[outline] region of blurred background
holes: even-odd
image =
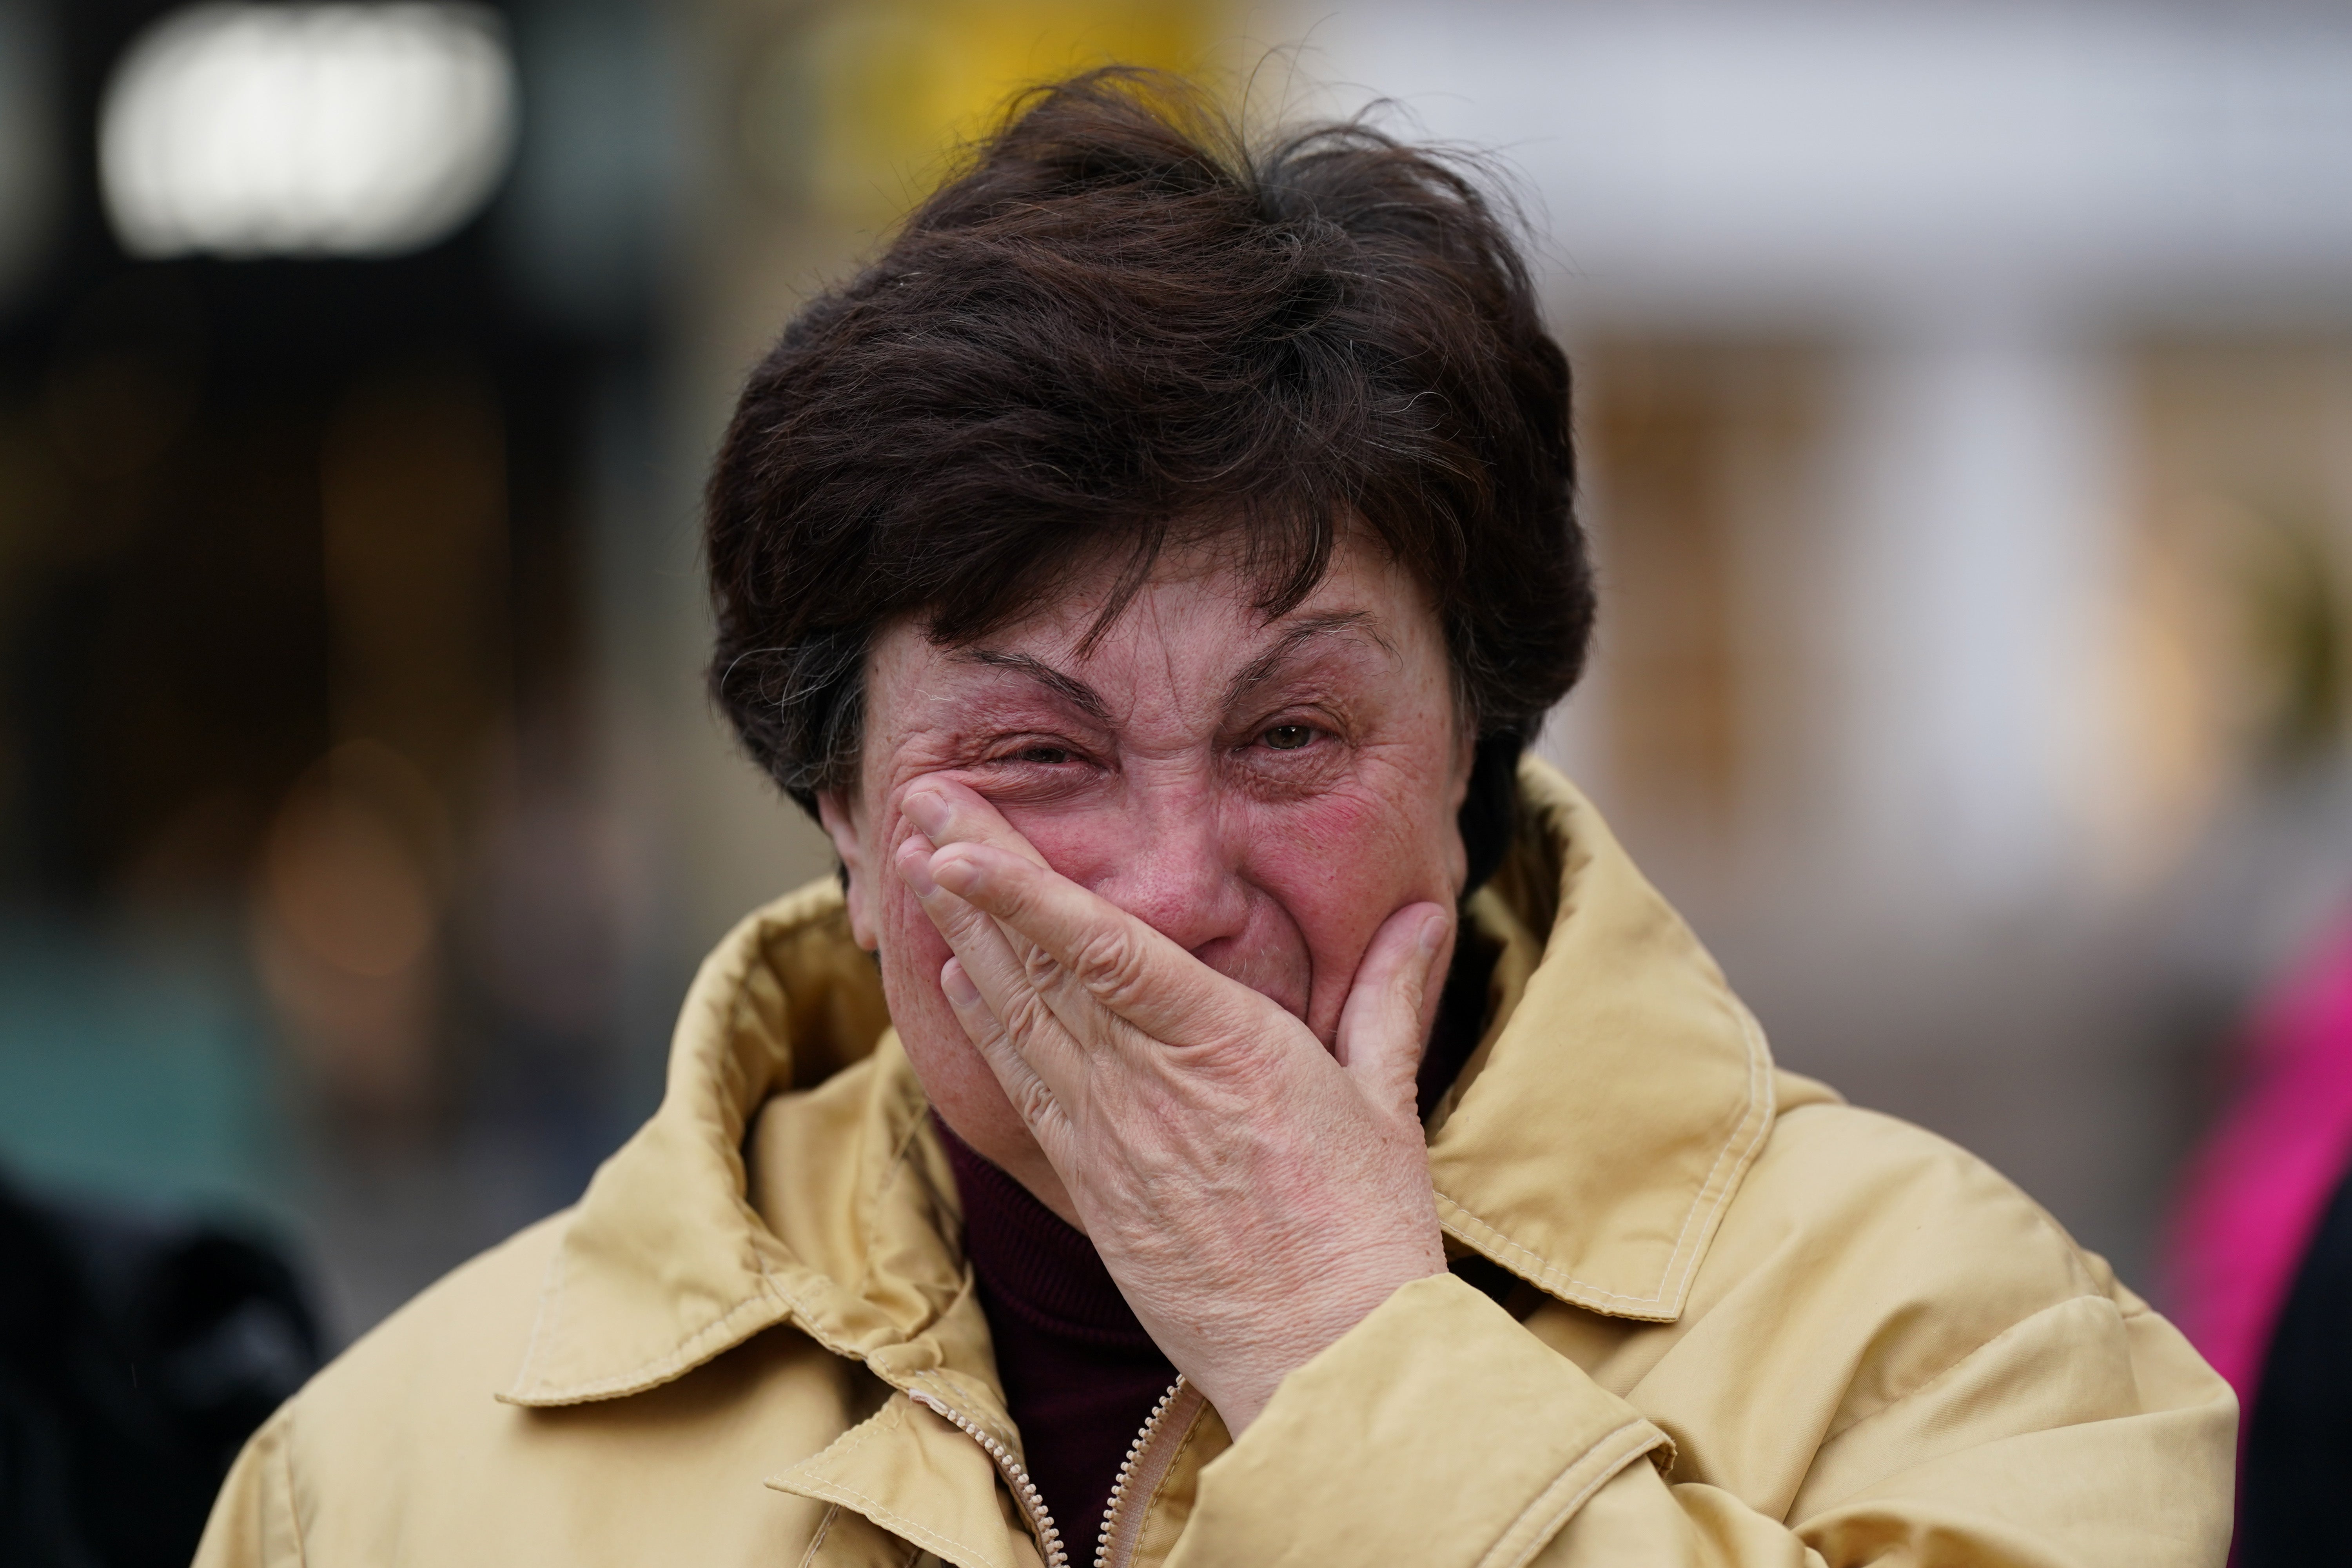
[[[1178,0],[517,0],[499,5],[0,0],[0,1168],[28,1187],[215,1216],[288,1247],[338,1345],[461,1258],[566,1201],[656,1101],[670,1017],[698,958],[743,910],[830,868],[818,837],[735,752],[699,688],[708,632],[694,538],[699,479],[740,377],[802,299],[859,258],[1013,88],[1113,58],[1218,74],[1259,123],[1389,98],[1399,130],[1499,151],[1528,210],[1548,306],[1580,371],[1580,434],[1607,595],[1596,672],[1544,737],[1717,952],[1790,1064],[1980,1151],[2146,1286],[2168,1184],[2214,1105],[2216,1049],[2240,1009],[2352,902],[2352,10],[2322,4],[1618,3],[1231,5]]]

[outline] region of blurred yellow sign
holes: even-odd
[[[818,10],[754,74],[745,105],[746,150],[754,165],[791,195],[829,216],[877,222],[905,210],[938,182],[958,144],[982,132],[1021,88],[1114,62],[1192,72],[1207,68],[1223,11],[1197,0],[859,0]]]

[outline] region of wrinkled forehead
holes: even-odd
[[[1360,530],[1349,529],[1335,538],[1327,563],[1301,593],[1281,593],[1287,563],[1255,561],[1238,536],[1213,534],[1171,542],[1151,557],[1147,573],[1135,573],[1133,552],[1104,549],[1053,575],[1042,592],[1002,622],[972,635],[949,635],[922,616],[908,624],[944,654],[965,660],[991,650],[1015,650],[1060,661],[1093,664],[1140,645],[1247,657],[1246,648],[1284,637],[1300,623],[1349,616],[1370,638],[1398,652],[1420,630],[1437,636],[1435,617],[1425,593],[1378,542]]]

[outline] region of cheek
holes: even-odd
[[[939,975],[952,952],[893,866],[879,887],[877,928],[879,940],[877,955],[889,1012],[911,1055],[936,1055],[942,1042],[961,1052],[971,1049],[940,989]]]
[[[947,954],[947,948],[897,867],[897,848],[905,833],[901,827],[869,850],[869,861],[875,871],[871,886],[875,921],[881,954],[887,959],[895,952],[904,957],[936,950],[942,963]],[[934,962],[930,972],[935,978],[939,963]]]
[[[991,1068],[966,1036],[940,989],[938,977],[951,951],[894,869],[877,890],[880,966],[887,1005],[909,1061],[929,1099],[966,1142],[1004,1168],[1020,1171],[1034,1146]]]
[[[886,823],[886,830],[866,847],[866,858],[872,874],[866,889],[878,950],[877,953],[890,1014],[913,1053],[919,1040],[935,1036],[943,1022],[955,1042],[962,1043],[961,1033],[939,990],[938,975],[950,953],[949,948],[896,868],[896,847],[907,829],[894,816]]]
[[[1412,887],[1423,881],[1431,858],[1414,829],[1412,816],[1377,797],[1337,794],[1269,815],[1272,819],[1253,838],[1251,867],[1253,879],[1278,895],[1298,918],[1318,952],[1328,945],[1315,935],[1337,921],[1351,924],[1368,919],[1374,928],[1395,905],[1371,909],[1382,889]]]
[[[1083,886],[1095,888],[1135,845],[1138,826],[1116,798],[1097,798],[1045,807],[992,800],[1009,825],[1059,874]]]
[[[1451,845],[1455,830],[1441,789],[1419,787],[1419,781],[1396,781],[1409,787],[1333,794],[1271,814],[1253,838],[1249,875],[1289,914],[1311,954],[1312,987],[1307,1020],[1320,1034],[1333,1027],[1363,953],[1380,927],[1397,910],[1422,900],[1450,906],[1454,899]]]

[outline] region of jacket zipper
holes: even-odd
[[[1068,1558],[1061,1542],[1059,1530],[1029,1474],[1009,1448],[981,1428],[978,1423],[929,1393],[908,1390],[910,1396],[945,1419],[977,1442],[1004,1477],[1039,1542],[1046,1568],[1068,1568]]]
[[[1181,1373],[1174,1384],[1163,1394],[1132,1442],[1116,1477],[1099,1528],[1094,1568],[1126,1568],[1140,1534],[1140,1515],[1122,1514],[1132,1490],[1147,1500],[1172,1464],[1173,1451],[1155,1443],[1164,1426],[1170,1426],[1170,1416],[1181,1405],[1186,1417],[1174,1425],[1183,1427],[1204,1400]]]
[[[1163,1394],[1132,1442],[1115,1479],[1101,1523],[1094,1562],[1096,1568],[1123,1568],[1132,1551],[1136,1529],[1121,1531],[1122,1510],[1130,1486],[1156,1485],[1165,1472],[1169,1457],[1152,1454],[1153,1443],[1171,1409],[1182,1401],[1189,1411],[1197,1409],[1200,1399],[1181,1374]],[[1058,1527],[1029,1473],[1007,1447],[984,1431],[978,1423],[929,1393],[909,1390],[909,1395],[973,1439],[1002,1472],[1039,1543],[1046,1568],[1068,1568],[1069,1561]]]

